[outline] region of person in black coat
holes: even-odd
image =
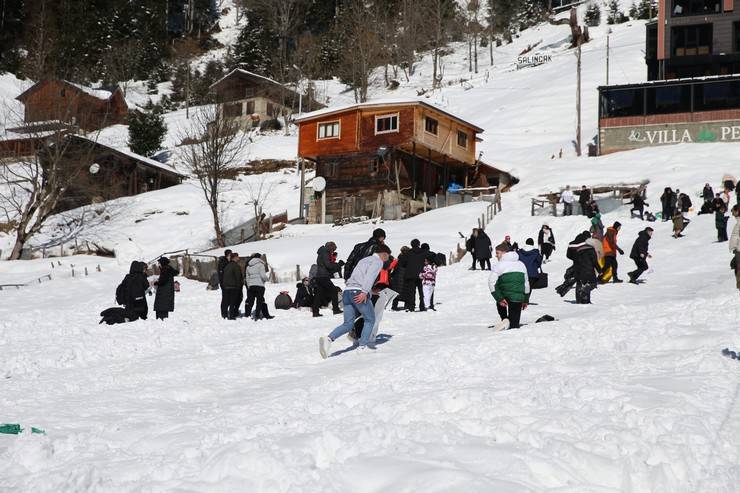
[[[703,189],[702,194],[702,195],[704,202],[710,202],[712,201],[714,197],[714,193],[712,187],[708,184],[710,183],[706,183]]]
[[[225,267],[228,265],[229,261],[232,251],[228,249],[224,251],[224,256],[219,257],[217,265],[218,276],[218,280],[219,286],[221,290],[221,304],[220,306],[222,319],[226,319],[228,316],[228,304],[229,300],[224,291],[223,286],[223,275]]]
[[[322,300],[330,300],[334,314],[338,314],[342,313],[338,305],[338,292],[331,279],[336,274],[340,272],[344,262],[335,263],[332,259],[337,247],[334,242],[329,241],[317,250],[316,271],[314,278],[314,283],[316,291],[316,296],[314,297],[313,316],[316,317],[322,316],[319,311]]]
[[[632,207],[630,211],[631,218],[639,216],[640,220],[644,220],[644,210],[645,206],[650,206],[644,200],[640,192],[635,190],[632,197],[632,201],[630,203]]]
[[[476,265],[477,261],[475,253],[475,240],[478,234],[478,228],[473,228],[471,235],[466,241],[465,247],[467,252],[471,254],[472,264],[470,270],[476,270]]]
[[[491,270],[492,247],[492,243],[489,236],[485,232],[483,229],[478,229],[478,233],[475,239],[475,247],[474,245],[475,256],[479,263],[482,270]]]
[[[356,244],[347,258],[344,268],[344,279],[348,280],[350,277],[354,268],[360,260],[373,254],[377,246],[385,244],[386,234],[384,230],[380,228],[378,228],[373,231],[372,237],[366,242]]]
[[[397,263],[391,274],[391,289],[398,293],[398,295],[394,300],[392,304],[392,310],[395,311],[403,310],[398,307],[399,302],[404,301],[404,310],[406,305],[405,298],[405,292],[404,288],[405,282],[404,278],[405,274],[404,260],[410,249],[408,246],[403,246],[397,260]]]
[[[420,242],[417,238],[411,241],[411,249],[401,258],[399,258],[399,264],[404,269],[403,280],[405,306],[407,311],[414,311],[416,307],[416,293],[421,283],[419,276],[424,266],[424,261],[426,254],[420,247]],[[420,309],[424,309],[423,298],[420,301]]]
[[[150,287],[145,271],[147,265],[143,262],[135,261],[131,263],[129,273],[123,280],[124,286],[125,300],[124,307],[128,314],[128,318],[132,321],[139,319],[146,320],[148,313],[148,306],[146,298],[146,294]]]
[[[647,227],[637,235],[638,237],[635,241],[631,250],[630,256],[636,264],[636,270],[628,273],[630,283],[637,284],[638,279],[642,273],[648,270],[647,258],[651,258],[649,251],[649,242],[653,233],[653,228]]]
[[[584,242],[576,247],[574,266],[574,275],[576,282],[576,303],[581,304],[590,304],[590,292],[597,286],[598,275],[603,272],[598,262],[598,257],[595,248],[591,243],[594,239],[586,239]]]
[[[154,308],[156,314],[156,318],[163,320],[167,318],[169,313],[174,311],[175,285],[174,277],[180,273],[170,266],[170,260],[166,257],[161,257],[158,262],[160,266],[160,274],[158,280],[154,282],[156,289]]]
[[[585,185],[583,185],[579,193],[579,199],[578,199],[581,209],[581,214],[587,216],[590,214],[591,192],[587,189]]]
[[[661,202],[662,214],[662,221],[665,222],[671,219],[673,215],[673,209],[675,205],[676,200],[675,195],[670,187],[666,187],[663,193],[660,198]]]
[[[538,244],[541,253],[545,261],[548,261],[551,255],[555,249],[555,241],[554,234],[551,228],[545,223],[541,228],[538,234]]]
[[[534,248],[534,241],[531,237],[525,241],[525,245],[530,248],[529,250],[523,249],[518,250],[519,260],[525,265],[529,279],[530,287],[535,284],[540,275],[543,258],[541,252],[537,249]]]

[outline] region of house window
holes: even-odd
[[[247,101],[246,107],[246,111],[247,115],[251,115],[255,113],[255,103],[252,99],[252,101]]]
[[[687,84],[682,85],[649,88],[646,91],[646,100],[647,114],[687,113],[691,111],[691,86]]]
[[[223,113],[225,117],[230,118],[240,117],[242,112],[242,107],[241,103],[232,103],[223,105]]]
[[[468,135],[464,132],[462,131],[458,131],[457,134],[457,144],[458,146],[463,148],[467,148]]]
[[[735,22],[733,26],[734,26],[734,51],[740,53],[740,22]]]
[[[369,171],[371,175],[372,176],[376,175],[379,171],[380,168],[379,161],[380,158],[377,158],[370,161],[369,170]]]
[[[376,116],[375,119],[375,134],[378,134],[394,132],[398,132],[398,112],[397,114]]]
[[[268,116],[268,117],[273,118],[275,114],[274,110],[274,106],[271,102],[267,102],[266,105],[266,112]]]
[[[331,162],[327,163],[324,163],[323,167],[324,169],[324,175],[327,177],[333,177],[331,178],[337,177],[338,171],[338,163],[336,162]]]
[[[687,56],[708,55],[712,53],[713,28],[713,24],[698,25],[677,27],[672,29],[672,37],[673,53],[675,57]]]
[[[622,89],[606,90],[601,93],[601,117],[605,118],[644,115],[644,89],[640,88],[632,88],[630,89]]]
[[[340,138],[340,121],[334,121],[332,122],[318,123],[318,133],[317,140],[325,139]]]
[[[434,135],[438,135],[438,122],[435,118],[426,117],[425,120],[425,131],[429,133]]]
[[[254,87],[249,87],[245,88],[245,97],[248,98],[254,97],[255,93],[255,91]]]
[[[673,0],[671,12],[673,17],[677,17],[695,15],[717,14],[722,12],[721,4],[721,0]]]
[[[709,82],[694,85],[694,111],[707,111],[740,108],[740,81],[728,81],[726,82]]]

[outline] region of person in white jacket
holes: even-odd
[[[263,313],[264,298],[265,290],[265,283],[268,279],[266,264],[259,253],[255,253],[250,257],[245,270],[245,282],[247,289],[247,299],[245,303],[245,316],[250,317],[254,305],[256,309],[256,313]],[[259,317],[255,315],[253,320],[257,320]]]
[[[562,193],[561,192],[560,200],[564,205],[563,215],[568,216],[572,215],[574,197],[573,193],[568,185]]]
[[[734,254],[736,285],[739,292],[740,290],[740,205],[735,205],[732,209],[732,214],[736,221],[733,230],[729,239],[729,251]]]

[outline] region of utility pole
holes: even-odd
[[[609,45],[610,37],[609,37],[612,32],[611,28],[608,28],[607,32],[606,41],[606,84],[608,87],[609,83],[609,62],[610,50]]]
[[[577,43],[577,49],[576,53],[577,59],[577,85],[576,106],[577,118],[576,141],[576,152],[577,156],[581,157],[581,50],[582,36],[579,32]]]
[[[186,119],[189,119],[189,111],[190,89],[190,67],[189,62],[186,62],[187,69],[186,82]]]

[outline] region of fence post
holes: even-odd
[[[86,266],[84,269],[85,276],[87,277],[88,275],[88,269]]]
[[[296,265],[296,280],[297,282],[301,282],[301,276],[300,269],[300,265]]]
[[[71,268],[71,272],[73,279],[75,276],[75,274],[74,267]]]
[[[97,272],[101,272],[101,267],[99,263],[96,268]]]
[[[64,257],[64,244],[63,242],[60,246],[60,257]]]
[[[480,218],[477,218],[478,224],[478,229],[482,229],[481,223],[480,222]]]
[[[45,246],[43,247],[42,248],[42,258],[46,258],[46,250]]]
[[[52,261],[51,264],[52,269],[56,268],[55,267],[54,263]]]
[[[534,217],[535,213],[535,204],[534,199],[530,199],[532,200],[531,205],[531,216]]]

